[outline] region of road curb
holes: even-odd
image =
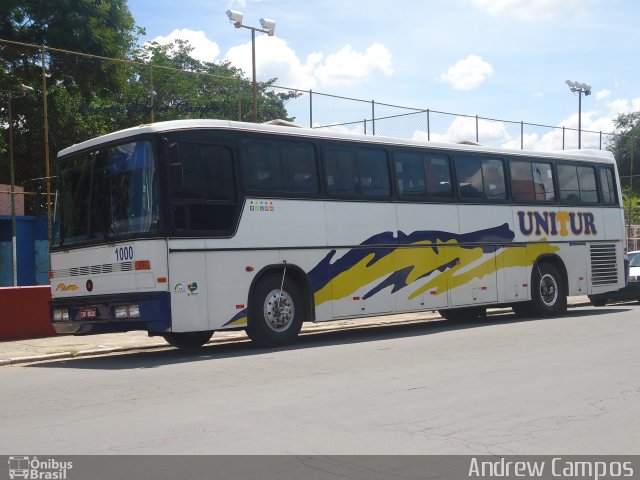
[[[151,345],[135,345],[102,349],[91,349],[74,352],[60,352],[56,353],[12,358],[0,360],[0,367],[29,363],[34,363],[55,360],[63,360],[104,355],[127,352],[137,350],[148,350],[171,349],[173,348],[165,342]],[[424,322],[428,320],[441,319],[440,315],[434,314],[425,314],[423,318],[405,320],[384,322],[379,320],[365,323],[357,323],[335,326],[328,324],[324,326],[308,328],[301,331],[301,335],[308,335],[316,333],[328,333],[338,331],[343,331],[380,326],[405,325]],[[248,338],[244,337],[214,337],[206,344],[220,344],[244,342],[249,342]],[[591,302],[586,301],[569,304],[567,308],[573,308],[585,306],[589,306]],[[487,313],[488,316],[504,314],[506,309],[496,309]]]

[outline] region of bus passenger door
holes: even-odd
[[[169,273],[171,300],[172,332],[202,331],[210,329],[207,314],[206,265],[203,252],[193,252],[173,252],[169,254]],[[186,248],[183,244],[177,245],[175,241],[169,241],[169,248]]]

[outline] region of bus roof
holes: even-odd
[[[306,128],[299,128],[270,124],[259,124],[233,121],[202,119],[168,121],[142,125],[114,132],[79,143],[62,150],[58,154],[58,158],[106,144],[120,142],[139,135],[197,129],[226,129],[238,131],[271,133],[295,137],[318,138],[341,140],[348,140],[382,145],[431,147],[445,150],[504,154],[519,156],[593,161],[605,163],[615,163],[613,155],[610,151],[589,149],[575,150],[541,151],[508,149],[478,145],[457,143],[447,143],[348,133]]]

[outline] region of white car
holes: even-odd
[[[640,251],[628,252],[629,270],[628,282],[626,286],[619,290],[596,295],[588,296],[593,306],[603,306],[607,304],[607,302],[640,300]]]

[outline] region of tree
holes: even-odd
[[[63,148],[105,133],[149,122],[182,118],[215,118],[233,120],[251,120],[251,84],[237,79],[244,77],[243,72],[227,63],[202,62],[192,57],[192,48],[187,42],[179,41],[169,45],[147,44],[138,47],[138,35],[144,31],[136,26],[124,0],[3,0],[0,4],[0,39],[46,46],[45,67],[46,72],[49,134],[49,151],[52,158]],[[17,90],[21,83],[33,87],[34,93],[13,100],[16,183],[34,191],[35,185],[29,180],[45,176],[43,106],[41,49],[0,42],[0,90]],[[258,85],[259,122],[277,118],[288,119],[285,102],[296,93],[277,93],[271,88],[275,79]],[[0,161],[0,183],[8,183],[8,162]],[[6,124],[6,102],[0,96],[0,125]],[[6,151],[6,133],[0,140],[0,154]]]
[[[125,0],[4,0],[0,4],[0,39],[109,57],[123,58],[129,54],[136,43],[140,30],[136,25]],[[45,58],[48,100],[49,150],[54,156],[58,150],[106,130],[95,119],[80,117],[78,107],[85,101],[102,96],[107,92],[119,91],[126,80],[125,72],[120,64],[98,61],[81,56],[48,49]],[[20,46],[0,42],[0,90],[17,91],[21,83],[35,88],[33,93],[12,101],[14,125],[14,153],[16,169],[16,183],[30,190],[36,188],[28,180],[45,176],[43,107],[42,96],[42,49]],[[6,94],[0,98],[0,123],[7,124]],[[8,183],[8,169],[2,161],[0,168],[0,183]],[[7,139],[4,134],[0,146],[0,152],[6,152]]]
[[[614,121],[616,129],[616,135],[607,148],[612,151],[616,160],[620,174],[622,186],[632,187],[633,193],[640,193],[640,165],[637,160],[640,156],[640,111],[626,114],[620,114]]]
[[[623,203],[625,215],[626,223],[630,225],[640,225],[640,196],[637,194],[632,192],[628,187],[624,187],[622,192],[623,194]]]
[[[170,44],[148,43],[139,48],[131,58],[140,64],[131,66],[127,84],[121,95],[94,99],[86,110],[110,112],[114,115],[125,113],[121,127],[130,126],[149,122],[153,115],[154,121],[172,120],[186,118],[210,118],[247,121],[251,121],[251,83],[242,79],[243,71],[226,62],[216,63],[199,61],[191,56],[193,49],[186,41],[178,40]],[[275,79],[258,84],[258,122],[279,118],[289,120],[284,102],[298,95],[293,92],[275,93],[272,88]]]

